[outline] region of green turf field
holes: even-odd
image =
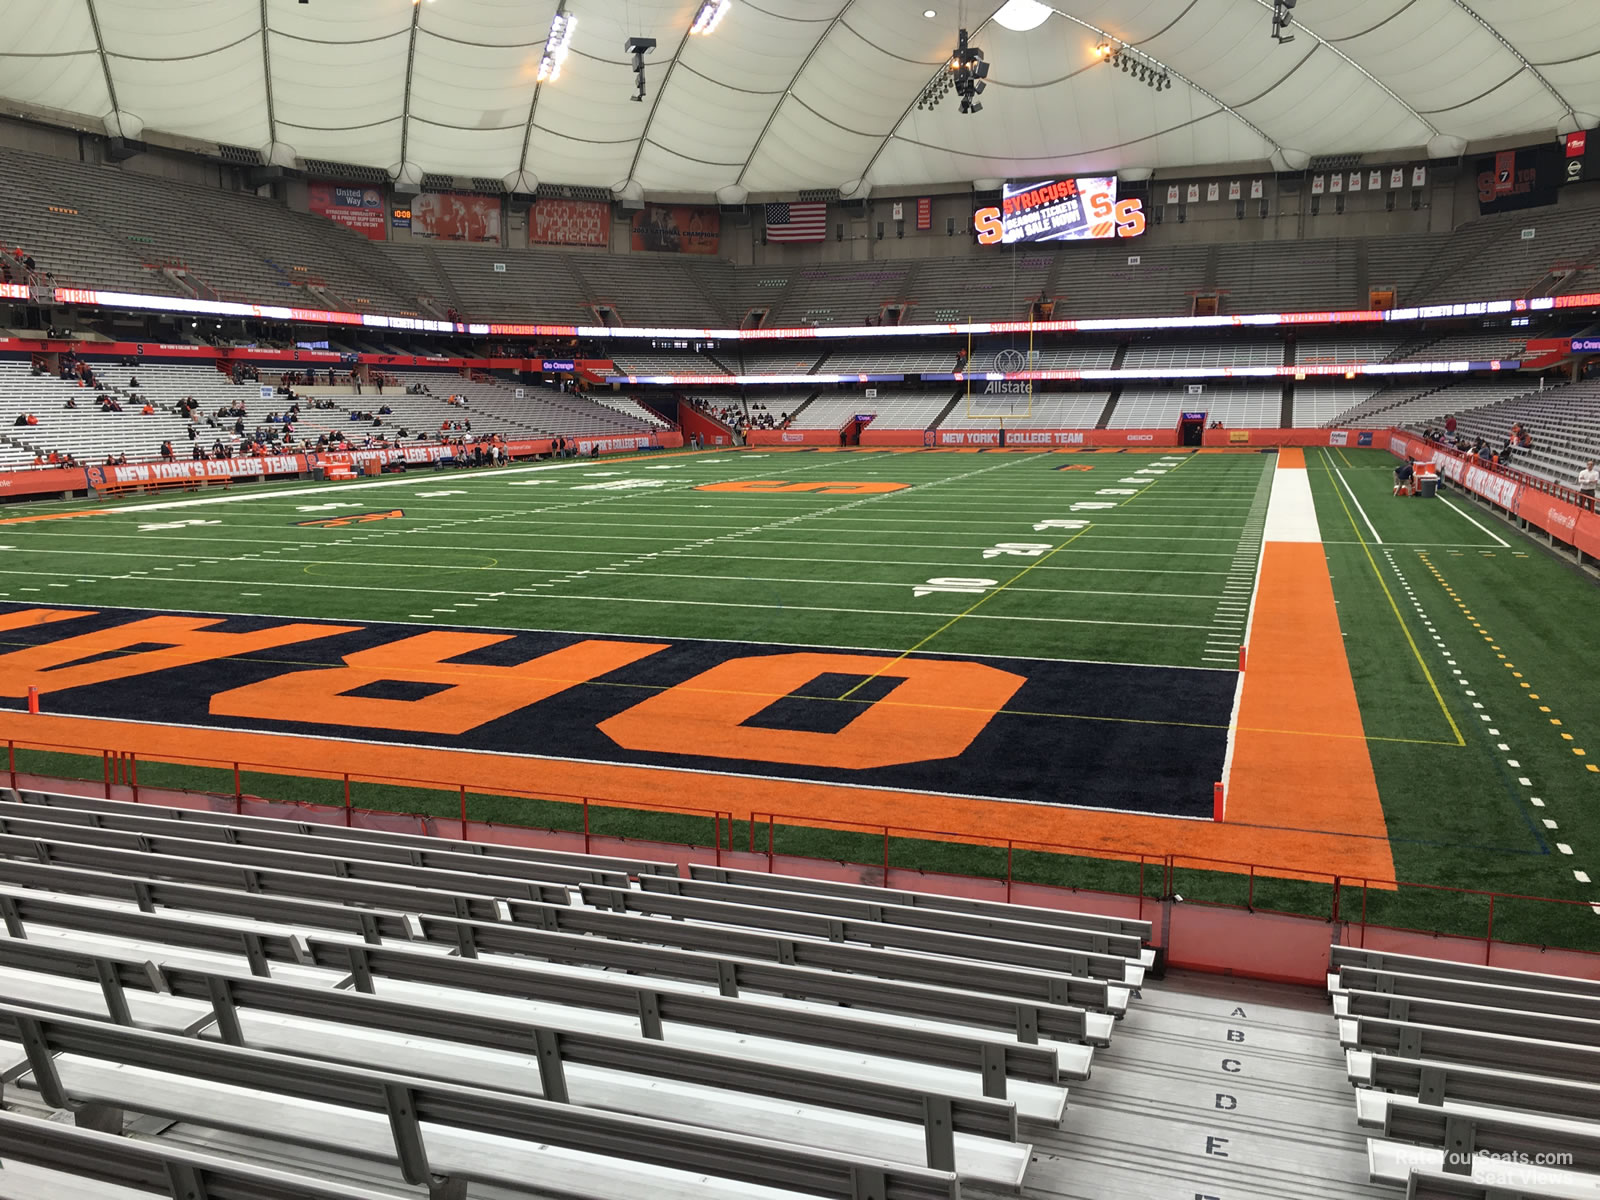
[[[736,452],[413,474],[345,485],[284,485],[0,510],[0,518],[109,507],[113,514],[0,527],[0,605],[66,605],[576,632],[1137,664],[1233,673],[1275,455],[1158,453]],[[1595,584],[1459,497],[1433,502],[1392,499],[1386,452],[1308,450],[1306,460],[1400,880],[1600,902],[1587,878],[1600,870],[1600,831],[1591,808],[1600,797],[1600,689]],[[1600,945],[1600,915],[1500,901],[1495,929],[1509,938]],[[1482,931],[1483,901],[1406,892],[1373,900],[1373,916],[1412,926]],[[980,874],[1001,869],[991,850],[896,841],[896,861]],[[879,847],[845,833],[789,831],[790,850],[874,861]],[[570,827],[557,805],[474,796],[476,815]],[[699,823],[611,814],[612,831],[677,840],[705,840]],[[871,494],[702,489],[742,481],[909,485]],[[454,803],[419,791],[369,789],[364,804],[449,812]],[[1285,884],[1270,891],[1279,905],[1322,912],[1328,889]],[[1127,888],[1134,880],[1125,868],[1077,864],[1069,882]],[[1238,899],[1237,879],[1185,882],[1186,895]],[[258,793],[311,796],[312,783],[255,780]],[[300,524],[395,510],[405,517],[331,527]],[[1059,881],[1062,872],[1038,856],[1017,872]]]

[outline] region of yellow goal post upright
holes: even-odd
[[[966,418],[970,420],[999,419],[1003,428],[1006,418],[1028,420],[1033,416],[1035,380],[980,380],[978,390],[974,391],[974,339],[969,315],[965,379],[966,385]],[[1026,329],[1025,350],[1019,350],[1015,344],[1016,332],[1011,333],[1013,343],[996,353],[994,371],[1008,373],[1032,369],[1036,366],[1034,346],[1035,320],[1031,306]]]

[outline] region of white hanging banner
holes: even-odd
[[[1228,199],[1232,200],[1239,200],[1242,194],[1240,181],[1234,180],[1229,183]]]
[[[1251,180],[1250,189],[1250,199],[1262,199],[1264,194],[1262,179]]]
[[[1373,169],[1369,171],[1367,184],[1368,190],[1373,191],[1381,190],[1382,186],[1382,173],[1381,169]]]
[[[898,222],[903,220],[903,202],[895,201],[892,207],[892,219]]]
[[[1344,178],[1342,173],[1334,173],[1331,178],[1331,192],[1334,194],[1340,194],[1343,190],[1343,180]]]
[[[1404,186],[1404,169],[1397,167],[1390,170],[1389,185],[1390,189],[1398,189]]]
[[[1418,188],[1425,186],[1426,182],[1426,168],[1422,166],[1417,166],[1412,168],[1411,179],[1411,187]]]
[[[1207,185],[1206,197],[1208,202],[1214,202],[1219,199],[1220,191],[1219,183],[1210,181]]]
[[[1186,194],[1186,202],[1192,204],[1199,202],[1200,194],[1200,189],[1198,183],[1192,183],[1187,185]]]
[[[1179,203],[1179,189],[1178,185],[1169,185],[1167,189],[1167,196],[1166,203],[1170,205],[1174,205]]]
[[[1324,193],[1325,187],[1325,177],[1322,175],[1315,175],[1312,180],[1311,193],[1314,195],[1320,195]]]
[[[1358,170],[1350,172],[1349,179],[1348,191],[1352,192],[1358,192],[1362,190],[1362,173]]]

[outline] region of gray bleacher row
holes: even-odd
[[[1533,441],[1533,449],[1513,451],[1510,467],[1574,487],[1576,473],[1589,462],[1600,460],[1600,379],[1590,379],[1562,387],[1531,392],[1457,414],[1458,436],[1483,437],[1498,450],[1504,443],[1513,424],[1522,423]],[[1437,420],[1410,421],[1408,426],[1417,431],[1440,426]]]
[[[1367,1147],[1372,1180],[1408,1187],[1408,1197],[1516,1197],[1522,1200],[1588,1195],[1600,1189],[1600,993],[1600,981],[1334,945],[1327,979],[1351,1082],[1357,1086],[1357,1123],[1375,1132]],[[1484,1192],[1486,1181],[1507,1190]]]
[[[373,242],[334,223],[252,195],[141,174],[138,170],[8,150],[0,153],[8,210],[0,219],[0,241],[27,247],[61,282],[182,296],[194,288],[249,300],[436,316],[452,305],[474,319],[592,324],[597,304],[611,304],[625,325],[732,326],[754,307],[769,309],[767,324],[856,324],[876,319],[883,304],[903,303],[910,321],[1023,318],[1040,293],[1054,296],[1056,317],[1187,314],[1196,293],[1219,293],[1226,312],[1295,311],[1366,307],[1365,289],[1394,287],[1399,305],[1498,296],[1557,295],[1590,286],[1600,247],[1591,207],[1574,206],[1479,218],[1448,234],[1176,246],[1153,240],[1061,246],[1019,245],[958,257],[742,268],[680,255],[545,251],[499,247]],[[183,264],[185,282],[158,270],[163,263]]]
[[[290,210],[271,200],[103,165],[70,162],[50,156],[8,150],[0,154],[0,178],[7,196],[6,213],[0,217],[0,238],[29,249],[41,268],[55,273],[59,282],[161,294],[189,294],[183,287],[150,267],[169,262],[182,264],[205,297],[418,315],[420,289],[367,239],[325,219]]]
[[[681,880],[672,864],[465,843],[28,791],[0,803],[0,910],[9,940],[0,969],[0,1050],[8,1047],[25,1095],[103,1132],[138,1112],[177,1122],[155,1146],[201,1137],[214,1159],[245,1147],[294,1174],[337,1154],[340,1175],[363,1183],[375,1164],[443,1198],[468,1195],[478,1182],[512,1190],[526,1177],[571,1196],[719,1196],[956,1197],[961,1181],[1015,1191],[1030,1160],[1016,1121],[1060,1123],[1067,1080],[1083,1078],[1143,979],[1149,923],[915,894],[731,871]],[[622,895],[697,907],[668,921],[594,907]],[[34,1157],[65,1155],[53,1142]]]

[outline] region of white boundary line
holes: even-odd
[[[1234,698],[1229,718],[1222,778],[1225,818],[1227,798],[1231,785],[1231,770],[1234,756],[1236,735],[1246,671],[1238,671]],[[1243,642],[1247,658],[1248,671],[1248,653],[1264,563],[1265,549],[1268,544],[1264,532],[1258,552],[1254,580],[1249,599]],[[1275,457],[1270,460],[1272,464],[1271,481],[1268,498],[1268,508],[1270,508],[1279,466]]]
[[[1509,548],[1509,543],[1482,524],[1468,513],[1442,495],[1437,496],[1445,505],[1493,539],[1500,547]]]
[[[1368,528],[1377,544],[1382,545],[1383,541],[1355,494],[1340,470],[1333,464],[1329,455],[1328,465],[1344,487]]]

